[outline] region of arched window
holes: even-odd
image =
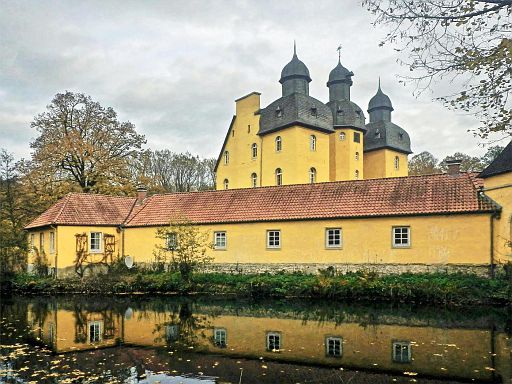
[[[344,132],[340,132],[339,134],[339,138],[341,142],[342,141],[345,140],[346,136]]]
[[[355,155],[355,160],[358,161],[359,159],[359,152],[356,152]]]
[[[282,185],[282,172],[281,168],[277,168],[275,171],[276,183],[278,186]]]
[[[399,170],[400,163],[399,158],[397,155],[394,160],[394,164],[395,170]]]
[[[282,150],[282,140],[280,136],[277,136],[275,140],[275,149],[278,153],[279,152]]]
[[[357,169],[355,172],[355,179],[358,180],[359,178],[359,172]]]
[[[224,179],[223,185],[224,183],[224,188],[226,191],[229,187],[229,183],[228,179]]]
[[[229,153],[230,152],[226,151],[224,153],[224,163],[226,166],[229,162]]]
[[[252,187],[257,187],[257,175],[256,173],[252,173],[251,175],[251,179]]]
[[[315,135],[311,135],[310,138],[310,150],[312,151],[316,151],[316,137]]]
[[[309,177],[310,183],[315,183],[316,181],[316,173],[317,173],[315,168],[313,166],[309,171]]]
[[[251,147],[252,159],[253,157],[253,159],[257,157],[257,151],[258,153],[257,144],[255,143],[253,143]]]

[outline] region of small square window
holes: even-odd
[[[326,229],[326,247],[329,248],[341,248],[342,244],[342,233],[341,228],[330,228]]]
[[[360,143],[360,133],[358,132],[354,132],[354,142],[359,143]]]
[[[281,341],[281,333],[279,332],[267,332],[266,339],[266,346],[268,351],[274,351],[274,352],[278,351],[282,348]]]
[[[267,248],[272,248],[277,249],[281,248],[281,240],[280,236],[281,232],[280,230],[271,230],[267,231]]]
[[[402,363],[410,363],[412,360],[411,346],[411,342],[407,341],[401,341],[392,343],[392,348],[393,362]]]
[[[166,238],[166,249],[171,251],[176,250],[177,246],[177,234],[174,232],[170,232],[172,233],[167,233]]]
[[[343,342],[341,337],[327,337],[325,340],[326,356],[331,357],[341,357],[342,355],[342,348]]]
[[[404,227],[393,227],[393,234],[392,232],[393,240],[393,247],[398,247],[396,248],[405,247],[410,247],[411,242],[410,239],[410,227],[406,226],[402,226]]]
[[[100,232],[91,232],[90,235],[90,252],[93,253],[98,253],[102,252],[101,239],[102,241],[102,233]]]
[[[221,348],[225,348],[227,345],[227,330],[223,328],[215,328],[214,331],[214,345],[217,347]]]
[[[344,141],[346,137],[346,134],[344,132],[340,132],[339,137],[340,141]]]
[[[227,239],[226,232],[224,231],[220,231],[218,232],[214,232],[214,248],[217,249],[226,249],[227,245]]]

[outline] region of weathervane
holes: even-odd
[[[342,45],[340,44],[337,48],[339,59],[340,62],[341,60],[341,53]]]

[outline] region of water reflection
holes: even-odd
[[[352,306],[331,303],[279,302],[246,303],[237,301],[197,300],[178,298],[102,298],[67,297],[63,298],[17,298],[2,301],[2,373],[4,382],[30,382],[34,376],[39,383],[52,378],[63,380],[93,380],[89,382],[170,383],[240,382],[240,376],[244,382],[341,382],[349,379],[353,382],[423,381],[433,383],[436,379],[512,383],[511,337],[507,332],[510,316],[506,311],[473,308],[453,310],[386,306],[376,307]]]

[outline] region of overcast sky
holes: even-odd
[[[189,151],[204,157],[217,157],[235,107],[234,100],[252,91],[262,92],[262,107],[281,96],[280,71],[291,58],[295,38],[299,58],[308,66],[312,79],[310,94],[324,102],[328,101],[328,90],[325,85],[330,71],[337,63],[337,45],[342,45],[342,64],[354,72],[352,98],[365,111],[381,77],[383,91],[389,95],[394,105],[393,121],[410,133],[413,152],[429,151],[440,158],[459,150],[476,156],[485,152],[480,140],[467,131],[479,125],[473,116],[448,110],[432,99],[434,95],[426,92],[416,99],[413,85],[399,85],[398,75],[408,71],[396,63],[398,53],[390,46],[378,47],[386,31],[371,25],[373,18],[356,0],[309,1],[127,1],[10,1],[0,0],[0,147],[6,148],[18,158],[30,156],[29,143],[37,134],[29,125],[35,115],[42,112],[55,94],[66,90],[86,93],[104,106],[114,107],[122,121],[129,120],[146,136],[149,149],[168,149],[179,152]],[[449,89],[450,84],[439,84],[440,91]]]

